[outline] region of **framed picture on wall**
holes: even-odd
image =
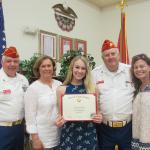
[[[50,56],[54,59],[58,58],[57,57],[57,34],[56,34],[49,32],[41,30],[40,31],[39,35],[40,45],[40,50],[42,54]]]
[[[63,58],[62,57],[67,51],[69,51],[73,49],[73,39],[69,37],[61,36],[60,37],[60,47],[59,58]]]
[[[87,42],[84,40],[76,39],[74,40],[75,44],[74,42],[75,48],[76,50],[80,50],[82,53],[82,54],[86,55],[87,53]]]

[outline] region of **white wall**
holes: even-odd
[[[5,21],[5,26],[7,42],[7,46],[13,45],[17,47],[20,53],[22,59],[26,59],[30,57],[39,50],[39,46],[38,33],[35,36],[24,34],[23,30],[26,26],[37,29],[40,29],[66,36],[86,40],[88,44],[88,53],[93,55],[98,66],[101,63],[100,50],[102,42],[107,38],[117,42],[120,28],[120,10],[114,6],[105,9],[100,11],[99,9],[91,5],[85,0],[66,0],[68,5],[75,11],[78,17],[76,20],[76,24],[74,28],[71,32],[65,32],[61,30],[58,26],[56,21],[54,17],[54,12],[52,6],[58,3],[63,3],[65,0],[12,0],[14,1],[7,0],[3,0],[3,5]],[[126,10],[127,18],[127,34],[129,53],[130,57],[138,53],[143,52],[149,55],[150,49],[150,42],[149,38],[150,34],[150,1],[144,1],[131,4],[133,3],[128,3],[128,6]]]
[[[136,2],[128,3],[128,6],[125,11],[126,13],[126,24],[127,30],[126,28],[127,34],[127,40],[129,52],[130,60],[132,56],[137,54],[140,53],[145,53],[150,56],[150,11],[150,1],[143,0],[142,2]],[[102,21],[103,25],[102,29],[102,34],[101,38],[104,39],[106,39],[107,38],[112,40],[117,43],[120,29],[120,9],[114,6],[103,10],[102,11]],[[101,43],[103,41],[102,39]]]
[[[71,32],[65,32],[61,30],[58,26],[54,16],[54,12],[52,8],[52,6],[58,3],[62,3],[65,1],[61,0],[13,0],[13,2],[9,0],[3,0],[3,5],[5,20],[5,28],[6,32],[7,44],[8,46],[13,45],[14,45],[18,48],[21,55],[21,58],[24,59],[31,57],[33,53],[38,52],[39,48],[38,39],[38,34],[34,36],[32,35],[24,34],[23,30],[27,26],[32,28],[45,30],[51,32],[70,37],[75,38],[86,40],[88,44],[88,53],[92,53],[92,55],[96,58],[94,59],[99,59],[96,54],[100,39],[101,35],[101,26],[100,21],[101,15],[99,9],[90,5],[87,3],[83,3],[83,0],[82,1],[74,0],[68,0],[67,3],[76,13],[78,17],[78,19],[76,19],[76,24],[74,28]]]

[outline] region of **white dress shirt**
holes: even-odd
[[[56,88],[61,85],[61,82],[57,81],[58,80],[53,80],[52,87],[51,89],[48,85],[44,84],[38,80],[37,80],[29,86],[25,95],[25,115],[27,130],[30,134],[35,133],[37,133],[44,146],[44,148],[49,148],[57,146],[59,141],[59,130],[54,123],[55,120],[57,115],[57,107],[56,92]]]
[[[1,69],[0,72],[0,122],[10,122],[20,120],[24,118],[24,96],[25,90],[26,90],[28,86],[28,82],[26,78],[22,75],[17,73],[15,77],[8,77],[6,73],[5,73],[3,69]]]
[[[119,63],[119,67],[117,71],[118,72],[111,72],[107,69],[105,65],[101,65],[101,66],[96,68],[92,71],[94,83],[96,84],[99,90],[100,94],[100,108],[102,113],[105,120],[112,121],[120,121],[127,120],[130,116],[131,118],[132,111],[132,107],[133,93],[134,89],[131,81],[130,72],[130,66],[125,64]]]

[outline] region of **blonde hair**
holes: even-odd
[[[93,82],[92,84],[91,71],[91,70],[89,66],[86,58],[82,56],[75,56],[77,57],[73,58],[69,66],[68,72],[65,80],[63,83],[63,85],[67,85],[71,83],[73,78],[73,68],[76,61],[80,60],[85,64],[86,70],[86,74],[84,78],[83,77],[83,82],[87,93],[91,93],[95,92],[95,87]]]

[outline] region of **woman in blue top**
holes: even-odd
[[[56,123],[57,126],[62,127],[61,133],[60,140],[59,150],[98,150],[98,142],[97,138],[95,124],[93,123],[101,123],[102,119],[101,115],[98,110],[98,113],[93,115],[92,121],[80,121],[76,122],[70,121],[65,121],[63,117],[64,116],[59,115],[57,118]],[[57,91],[58,101],[58,105],[60,100],[61,95],[66,94],[77,94],[96,93],[98,96],[98,93],[91,80],[91,75],[90,70],[88,64],[86,60],[87,59],[82,56],[76,56],[71,62],[66,79],[63,84],[63,86],[58,87]]]

